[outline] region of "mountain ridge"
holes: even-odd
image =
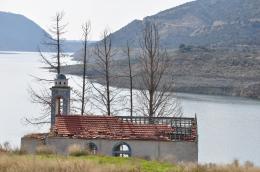
[[[32,20],[20,14],[17,14],[9,12],[4,12],[0,11],[0,51],[38,51],[40,46],[43,52],[44,51],[50,51],[49,49],[42,44],[46,35],[50,36],[47,32],[36,23]],[[81,41],[66,40],[65,42],[64,40],[64,51],[69,52],[73,52],[79,49],[81,45]]]
[[[0,20],[1,24],[0,31],[0,50],[11,51],[17,51],[21,50],[30,51],[36,50],[38,45],[46,33],[48,35],[41,27],[31,20],[22,15],[8,12],[0,12]]]

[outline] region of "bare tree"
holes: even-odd
[[[46,35],[46,40],[44,41],[44,45],[52,51],[56,52],[56,54],[50,59],[47,57],[40,51],[41,56],[43,60],[51,69],[55,69],[58,75],[59,74],[61,73],[60,68],[61,70],[61,59],[64,55],[62,52],[64,38],[62,37],[66,31],[65,30],[65,29],[67,25],[65,24],[63,24],[64,14],[63,12],[58,12],[53,19],[54,24],[50,27],[49,32],[52,34],[50,35]],[[51,60],[55,59],[54,60],[54,61]]]
[[[50,52],[55,52],[55,55],[51,57],[45,56],[43,52],[39,49],[39,52],[42,58],[43,62],[47,65],[49,70],[55,70],[57,74],[60,74],[61,64],[61,57],[65,57],[64,56],[62,52],[63,40],[62,36],[65,32],[65,29],[66,25],[62,24],[63,20],[64,13],[60,12],[56,13],[55,17],[53,19],[53,24],[49,30],[51,34],[52,35],[46,35],[46,39],[44,42],[45,48],[47,47],[48,48]],[[51,96],[49,92],[49,89],[44,86],[54,81],[51,79],[42,78],[34,76],[40,88],[37,91],[31,88],[29,90],[30,96],[31,94],[31,99],[33,103],[40,104],[42,107],[43,115],[29,119],[27,118],[25,119],[26,123],[31,124],[37,124],[35,125],[41,124],[50,123],[50,111],[52,106],[53,106],[51,102]]]
[[[112,112],[111,109],[112,103],[116,98],[116,94],[114,94],[110,87],[111,82],[112,78],[111,73],[112,57],[114,56],[115,52],[112,48],[112,44],[110,32],[107,31],[109,30],[105,30],[102,34],[102,40],[96,44],[96,46],[94,50],[94,54],[96,58],[97,71],[96,71],[103,81],[104,79],[105,84],[105,88],[99,88],[95,86],[96,85],[92,83],[93,88],[96,90],[99,95],[100,96],[94,96],[95,100],[99,103],[105,106],[105,111],[100,107],[96,107],[98,108],[105,113],[110,116]]]
[[[83,30],[84,44],[84,48],[83,65],[83,74],[82,79],[83,77],[82,88],[82,95],[81,104],[82,102],[81,109],[81,115],[83,115],[85,111],[85,105],[86,101],[85,103],[86,97],[86,74],[87,58],[87,48],[88,38],[90,31],[90,26],[91,28],[90,22],[86,22],[83,26]]]
[[[169,56],[166,50],[161,48],[160,43],[160,39],[158,31],[158,25],[149,23],[145,26],[142,39],[140,41],[141,48],[140,57],[141,72],[140,86],[139,102],[141,105],[141,110],[143,114],[150,117],[169,116],[175,116],[181,114],[180,104],[174,99],[173,86],[173,82],[165,77],[167,73],[170,66],[170,61]]]

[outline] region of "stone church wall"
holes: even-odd
[[[40,141],[36,139],[24,137],[21,141],[21,148],[29,153],[35,153],[36,148],[44,143],[52,148],[59,154],[68,155],[68,147],[74,144],[78,145],[82,147],[86,148],[89,143],[94,143],[97,147],[97,152],[100,154],[112,156],[113,154],[113,149],[116,144],[123,142],[129,145],[131,150],[131,156],[136,157],[144,158],[154,160],[162,160],[172,162],[180,161],[189,162],[198,162],[198,142],[188,142],[154,141],[127,140],[112,140],[94,139],[90,140],[80,139],[75,139],[60,137],[49,137],[44,141]]]

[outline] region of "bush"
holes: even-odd
[[[190,45],[180,44],[179,48],[180,52],[185,53],[183,52],[188,52],[192,51],[193,47],[194,46]]]
[[[2,146],[0,143],[0,153],[6,153],[11,151],[11,146],[9,142],[4,142],[4,143]]]
[[[232,164],[233,166],[238,167],[240,166],[239,161],[240,160],[234,159],[233,163]]]
[[[37,146],[36,150],[36,154],[39,155],[47,155],[54,154],[54,153],[53,149],[49,146],[45,145],[39,145],[41,146]]]
[[[72,145],[68,147],[68,152],[70,156],[85,156],[90,154],[90,152],[82,147],[82,146],[75,144]]]
[[[254,167],[254,163],[249,161],[246,161],[244,164],[245,167],[248,168],[253,168]]]
[[[6,153],[8,151],[6,151],[0,147],[0,153]]]
[[[177,158],[173,155],[165,155],[165,156],[160,158],[159,161],[160,162],[166,162],[176,164],[177,162]]]
[[[28,153],[24,150],[17,148],[16,148],[11,151],[13,154],[20,155],[24,155]]]
[[[11,144],[8,142],[4,142],[3,147],[7,152],[11,151],[12,147],[11,149]]]

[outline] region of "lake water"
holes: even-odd
[[[185,114],[192,117],[196,113],[198,118],[199,144],[199,162],[205,162],[228,163],[236,159],[242,162],[249,160],[260,166],[260,101],[242,98],[233,97],[211,96],[188,94],[184,94],[178,93]],[[35,88],[35,83],[32,75],[47,78],[52,78],[53,74],[48,73],[47,71],[39,68],[43,66],[38,53],[30,53],[4,52],[0,52],[0,114],[0,143],[8,141],[14,146],[19,146],[21,137],[27,133],[48,131],[48,126],[40,127],[30,126],[24,124],[24,118],[33,116],[37,117],[42,113],[40,106],[31,103],[28,90],[31,86]],[[127,94],[125,89],[121,94]],[[92,113],[97,113],[94,108]]]

